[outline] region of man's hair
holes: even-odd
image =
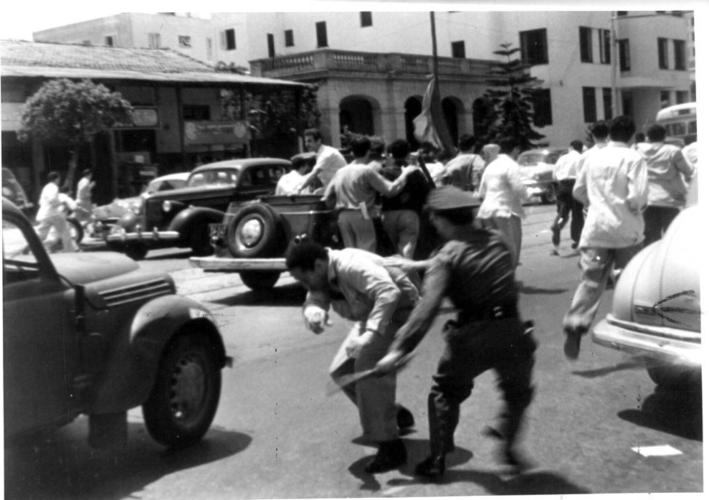
[[[61,176],[60,175],[58,171],[52,170],[47,174],[47,178],[49,182],[51,182],[59,180]]]
[[[510,136],[507,136],[500,139],[498,143],[500,147],[500,153],[506,154],[512,152],[519,144],[518,140],[514,137]]]
[[[410,145],[406,140],[402,139],[397,139],[388,146],[388,150],[394,159],[398,160],[402,160],[406,158],[410,152]]]
[[[613,118],[609,124],[609,135],[611,140],[628,143],[631,140],[636,129],[633,120],[629,116],[621,115]]]
[[[305,129],[303,136],[304,134],[304,137],[310,136],[311,137],[315,140],[322,141],[322,135],[319,129],[315,128]]]
[[[444,210],[433,210],[434,215],[447,219],[452,224],[458,226],[467,226],[472,224],[474,219],[474,212],[472,208],[469,207],[465,208],[460,208]]]
[[[645,134],[642,132],[636,132],[634,136],[634,142],[638,143],[641,142],[645,142],[646,138]]]
[[[605,121],[601,120],[594,123],[590,126],[590,132],[593,137],[601,139],[604,139],[608,137],[609,131],[608,125]]]
[[[385,143],[380,136],[372,136],[368,139],[370,139],[370,154],[376,158],[380,158],[383,154],[385,150]]]
[[[459,139],[458,146],[461,151],[468,150],[476,145],[476,141],[475,137],[471,134],[466,133],[462,135]]]
[[[666,129],[661,125],[656,123],[652,125],[647,129],[647,137],[650,142],[661,142],[665,140],[666,134]]]
[[[87,176],[92,174],[92,170],[89,168],[82,170],[82,176]]]
[[[355,158],[361,158],[365,157],[370,150],[371,146],[371,142],[369,138],[365,136],[357,136],[351,140],[350,146],[353,154]]]
[[[296,239],[289,247],[286,253],[286,268],[291,269],[298,268],[304,271],[310,271],[314,270],[316,260],[328,260],[327,250],[321,245],[311,240],[307,239],[300,241]]]
[[[580,153],[583,149],[583,142],[579,140],[573,140],[572,142],[571,140],[570,146],[575,150]]]

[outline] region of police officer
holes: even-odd
[[[524,413],[532,398],[531,374],[534,361],[533,354],[536,344],[531,335],[531,323],[522,323],[517,307],[518,294],[515,283],[512,253],[499,233],[484,229],[473,223],[474,200],[470,194],[451,186],[446,186],[430,192],[428,206],[432,223],[445,242],[441,249],[427,262],[421,301],[415,307],[406,323],[398,330],[386,356],[377,363],[377,370],[384,374],[394,370],[405,355],[413,350],[427,332],[443,299],[447,297],[459,311],[457,320],[447,322],[443,332],[446,343],[428,399],[430,442],[430,455],[415,468],[416,475],[440,477],[445,471],[445,454],[454,450],[453,435],[459,419],[459,406],[472,392],[474,378],[489,369],[494,369],[497,373],[505,404],[497,428],[487,427],[487,435],[501,439],[500,460],[517,471],[526,465],[517,448],[517,439]],[[413,262],[401,262],[408,270],[421,265]]]

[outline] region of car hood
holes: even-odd
[[[520,175],[524,178],[530,178],[535,175],[543,175],[541,174],[550,175],[553,173],[553,165],[548,164],[544,163],[539,163],[535,165],[524,166],[520,166]]]
[[[79,252],[75,253],[57,253],[49,255],[59,274],[74,284],[85,285],[94,282],[135,271],[139,267],[137,263],[125,255],[114,252]]]

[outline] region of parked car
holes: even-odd
[[[553,175],[554,166],[559,157],[568,152],[568,148],[545,148],[543,149],[534,149],[523,152],[518,156],[517,161],[521,168],[522,179],[527,189],[530,196],[538,197],[542,203],[548,204],[556,202],[557,184]]]
[[[195,255],[207,255],[213,252],[209,239],[208,223],[221,222],[230,203],[242,203],[260,196],[273,193],[278,180],[290,167],[290,161],[273,158],[258,158],[254,159],[236,159],[202,165],[191,172],[184,188],[157,192],[141,197],[140,206],[121,216],[106,240],[110,248],[122,251],[135,259],[143,258],[149,249],[174,246],[191,248]]]
[[[700,269],[706,253],[706,246],[702,241],[703,233],[697,229],[703,226],[703,213],[699,207],[693,206],[683,210],[672,223],[661,240],[650,245],[637,254],[625,268],[615,286],[612,309],[606,317],[593,328],[592,341],[601,345],[643,356],[646,360],[649,375],[655,383],[661,386],[684,386],[701,383],[701,320]]]
[[[2,167],[2,196],[8,199],[29,216],[29,211],[35,206],[29,200],[22,186],[17,179],[12,171],[6,167]]]
[[[48,255],[28,220],[15,205],[3,198],[3,321],[4,429],[6,442],[41,431],[58,429],[82,414],[88,415],[89,441],[92,446],[103,447],[124,443],[127,438],[127,410],[141,405],[146,428],[155,440],[170,447],[184,446],[200,440],[210,426],[220,399],[222,368],[231,363],[218,328],[205,307],[193,300],[176,295],[174,282],[168,274],[141,272],[133,260],[113,252],[85,252]]]

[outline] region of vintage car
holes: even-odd
[[[82,414],[88,415],[89,443],[96,447],[109,447],[125,443],[127,439],[127,410],[141,405],[146,428],[156,441],[170,447],[180,447],[199,441],[210,427],[220,399],[222,368],[231,364],[220,333],[206,308],[193,300],[176,295],[174,281],[166,274],[141,272],[133,260],[113,252],[85,252],[48,255],[26,217],[9,200],[3,199],[3,331],[4,427],[6,443],[28,435],[59,428]]]
[[[290,161],[274,158],[258,158],[254,159],[235,159],[202,165],[191,172],[185,188],[156,192],[141,198],[141,205],[122,216],[106,238],[109,248],[122,251],[134,259],[143,258],[150,248],[173,247],[190,247],[195,255],[207,255],[212,253],[209,237],[208,224],[222,221],[227,207],[232,203],[242,203],[263,195],[273,193],[278,180],[290,167]]]
[[[520,167],[523,182],[527,188],[528,194],[532,197],[538,197],[543,204],[555,203],[557,187],[553,174],[554,166],[559,157],[568,152],[568,148],[545,148],[543,149],[534,149],[523,152],[518,156],[517,161]]]
[[[649,375],[658,386],[686,386],[699,383],[701,378],[701,314],[700,271],[705,255],[706,246],[702,242],[703,233],[697,229],[703,226],[703,215],[699,207],[693,206],[683,210],[672,223],[661,240],[648,246],[635,256],[623,271],[615,286],[612,309],[608,315],[593,328],[592,341],[601,345],[639,355],[645,358]]]

